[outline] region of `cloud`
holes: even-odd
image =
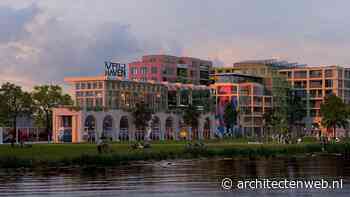
[[[34,4],[31,5],[31,6],[24,8],[16,10],[16,9],[9,7],[0,7],[0,25],[1,29],[0,34],[0,43],[5,42],[13,41],[19,39],[25,32],[25,25],[31,21],[32,21],[35,16],[39,13],[39,8]]]
[[[0,77],[3,76],[1,81],[9,80],[14,82],[31,86],[36,83],[61,83],[65,76],[99,75],[103,73],[104,65],[104,61],[111,60],[124,62],[128,62],[148,52],[154,52],[165,51],[170,53],[174,50],[180,50],[181,47],[177,46],[174,48],[167,46],[167,42],[150,42],[147,40],[140,40],[135,37],[130,30],[130,26],[116,22],[102,22],[92,26],[85,27],[73,24],[57,17],[48,16],[43,9],[39,9],[35,4],[30,7],[16,10],[12,8],[1,8],[9,13],[5,20],[14,21],[18,20],[10,31],[11,35],[4,33],[0,34],[0,40],[4,40],[0,44],[0,68],[6,68],[1,70]]]
[[[73,5],[70,0],[31,0],[25,1],[5,0],[0,2],[0,24],[8,28],[4,31],[0,31],[0,75],[17,81],[23,78],[23,83],[62,83],[63,76],[90,75],[96,75],[103,72],[103,62],[110,59],[126,62],[136,59],[145,54],[162,53],[177,55],[191,56],[212,60],[215,65],[232,65],[233,62],[248,59],[262,59],[276,57],[308,64],[350,64],[350,59],[347,53],[350,49],[346,43],[350,43],[350,23],[348,19],[350,15],[347,9],[350,5],[350,1],[340,0],[335,2],[326,0],[265,1],[255,0],[225,0],[217,1],[207,0],[175,1],[153,0],[147,1],[131,0],[125,1],[105,0],[103,4],[96,0],[76,0]]]

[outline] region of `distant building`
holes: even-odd
[[[350,104],[350,68],[343,67],[333,65],[335,66],[309,66],[292,68],[282,69],[278,72],[287,79],[295,90],[297,95],[301,97],[305,103],[306,107],[307,117],[305,117],[305,122],[307,127],[314,130],[321,129],[326,132],[324,128],[322,128],[321,123],[320,107],[323,102],[327,96],[332,94],[337,96],[341,98],[345,103]]]
[[[165,82],[169,82],[174,83],[178,82],[199,85],[207,85],[210,83],[209,78],[209,72],[212,66],[212,61],[202,60],[197,58],[187,57],[179,57],[167,55],[146,55],[148,56],[143,56],[141,60],[129,63],[129,79],[134,80],[146,81]]]
[[[98,77],[82,77],[66,78],[65,81],[72,85],[74,94],[74,99],[78,109],[70,106],[53,109],[53,138],[55,142],[96,142],[100,137],[105,137],[115,141],[136,140],[144,140],[147,134],[146,131],[140,131],[136,129],[131,112],[137,103],[145,103],[155,113],[151,125],[151,131],[150,136],[151,140],[172,140],[183,139],[180,133],[185,127],[182,121],[182,115],[183,109],[189,105],[193,105],[202,112],[199,122],[198,128],[194,128],[186,134],[185,139],[209,139],[213,137],[213,131],[214,119],[211,112],[210,88],[203,85],[184,84],[178,83],[137,81],[125,80],[111,80],[104,76]]]
[[[263,114],[267,111],[272,109],[272,96],[267,93],[263,84],[263,78],[261,77],[225,72],[213,74],[210,76],[215,79],[215,83],[210,86],[212,90],[216,105],[216,125],[219,131],[223,131],[226,127],[224,117],[225,110],[227,106],[234,108],[239,112],[237,121],[239,128],[239,132],[244,135],[253,136],[261,136],[263,133]]]
[[[311,132],[316,135],[320,129],[324,132],[327,132],[321,125],[320,105],[328,95],[333,94],[342,98],[345,103],[350,103],[350,68],[338,66],[308,66],[304,64],[292,63],[285,61],[281,61],[274,59],[269,60],[253,60],[234,63],[232,67],[227,67],[213,68],[211,78],[215,83],[224,82],[230,82],[233,84],[237,83],[254,82],[261,84],[265,87],[265,94],[272,96],[273,80],[274,77],[280,77],[284,78],[288,81],[295,91],[297,96],[300,96],[306,107],[306,117],[304,117],[303,122],[305,126],[305,132]],[[339,134],[343,133],[341,128]]]

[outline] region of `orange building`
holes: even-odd
[[[306,126],[310,128],[314,131],[320,129],[325,132],[327,131],[321,126],[320,106],[322,102],[323,103],[326,96],[333,94],[341,98],[345,103],[350,104],[350,68],[333,65],[334,66],[310,66],[298,67],[286,69],[279,70],[279,73],[287,79],[295,90],[297,95],[303,98],[303,99],[306,104],[306,108],[307,116],[305,119]],[[339,135],[342,135],[344,133],[342,129],[339,129]]]

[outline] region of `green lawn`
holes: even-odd
[[[151,148],[147,149],[132,150],[129,143],[116,143],[110,144],[111,153],[107,154],[98,154],[97,148],[97,144],[36,144],[31,147],[23,148],[16,147],[12,149],[10,145],[0,145],[0,167],[23,166],[29,167],[34,166],[51,164],[55,166],[70,165],[112,165],[124,162],[128,162],[138,160],[157,160],[182,158],[207,157],[216,157],[214,156],[227,157],[246,156],[251,157],[262,156],[266,157],[280,155],[291,155],[321,152],[323,147],[318,143],[309,143],[289,145],[273,144],[249,144],[243,141],[225,140],[222,141],[213,140],[209,141],[205,141],[206,148],[202,150],[189,151],[184,148],[188,142],[164,142],[152,143]],[[350,151],[350,144],[334,144],[328,145],[326,150],[330,153],[342,153]]]

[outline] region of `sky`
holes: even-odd
[[[7,81],[29,88],[41,84],[63,84],[63,78],[69,76],[92,76],[102,74],[104,67],[104,61],[113,60],[121,62],[127,62],[139,59],[142,55],[153,54],[165,54],[181,56],[190,56],[212,60],[215,66],[230,66],[234,62],[245,60],[277,58],[309,65],[350,65],[350,44],[350,13],[348,9],[350,5],[350,0],[292,0],[288,1],[274,0],[121,0],[0,0],[0,83]]]

